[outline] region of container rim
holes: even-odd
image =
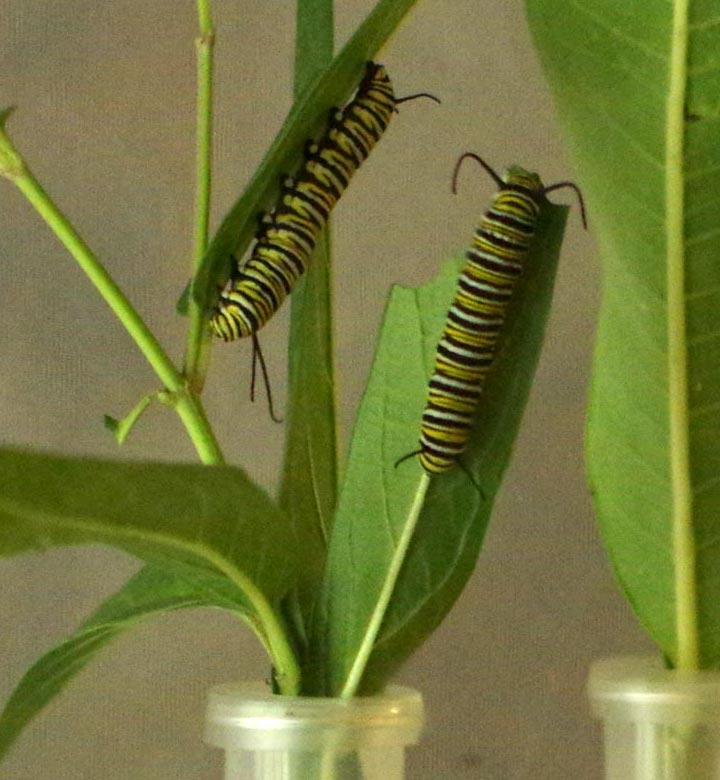
[[[383,692],[377,695],[347,699],[324,697],[286,696],[273,694],[267,683],[254,681],[216,685],[209,690],[207,706],[205,738],[208,743],[229,750],[315,750],[330,746],[336,749],[358,749],[383,745],[400,747],[418,742],[424,721],[423,699],[419,691],[401,686],[390,686]]]
[[[664,668],[661,659],[653,657],[622,656],[596,661],[591,667],[588,684],[588,692],[594,714],[604,720],[616,719],[649,722],[665,722],[669,723],[707,721],[720,722],[720,670],[682,671]]]

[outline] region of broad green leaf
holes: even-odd
[[[238,583],[248,578],[272,599],[284,593],[294,576],[292,556],[287,563],[279,547],[292,548],[292,536],[281,513],[268,498],[239,468],[175,464],[119,462],[55,456],[8,449],[0,451],[0,519],[0,552],[10,554],[65,544],[104,543],[119,547],[143,559],[181,561],[203,569],[219,571]]]
[[[320,75],[314,78],[304,93],[294,104],[287,118],[247,188],[227,214],[208,248],[202,267],[193,284],[193,296],[200,305],[209,308],[216,302],[219,290],[226,282],[230,272],[232,253],[242,255],[256,232],[258,214],[272,206],[279,194],[280,174],[291,172],[301,164],[304,145],[307,139],[315,137],[324,130],[330,109],[347,101],[359,82],[366,61],[373,58],[417,0],[380,0],[343,49]]]
[[[462,468],[432,479],[425,503],[386,610],[379,616],[380,596],[387,583],[422,470],[415,458],[394,468],[398,458],[416,449],[422,412],[437,345],[463,261],[448,261],[434,281],[416,290],[395,287],[391,293],[369,382],[359,410],[328,556],[327,572],[314,630],[326,679],[312,682],[331,696],[343,691],[370,643],[372,651],[360,690],[364,692],[380,688],[399,664],[434,630],[451,607],[473,569],[488,522],[493,500],[508,463],[542,342],[566,214],[565,207],[545,208],[526,273],[517,290],[494,370],[487,384],[471,447],[463,458],[463,464],[482,490],[482,496]],[[379,632],[373,637],[369,626],[381,617]]]
[[[118,547],[147,561],[186,568],[198,576],[226,577],[238,593],[236,601],[246,604],[247,618],[271,650],[274,661],[293,675],[293,660],[289,655],[274,606],[292,585],[296,573],[295,538],[286,519],[265,494],[237,468],[151,463],[110,462],[92,459],[67,458],[3,449],[0,453],[0,554],[13,554],[67,544],[106,544]]]
[[[720,555],[717,528],[720,503],[720,249],[718,223],[720,148],[720,68],[718,62],[720,3],[712,0],[691,3],[650,0],[639,7],[621,0],[595,0],[567,5],[556,0],[527,0],[530,23],[571,144],[600,245],[604,272],[603,298],[594,363],[587,437],[588,471],[602,533],[618,579],[643,625],[674,665],[693,666],[697,639],[701,666],[720,665]]]
[[[147,565],[120,590],[106,601],[74,635],[41,657],[25,674],[0,714],[0,758],[6,753],[28,723],[79,674],[100,651],[115,638],[146,619],[162,612],[195,607],[220,607],[235,612],[241,620],[247,620],[251,611],[242,594],[226,577],[207,572],[194,571],[186,567]]]

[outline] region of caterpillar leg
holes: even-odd
[[[472,475],[466,465],[459,458],[456,462],[457,466],[463,471],[469,480],[473,485],[479,494],[482,500],[484,501],[488,498],[482,488]]]
[[[397,468],[400,464],[419,454],[423,451],[420,449],[418,449],[400,457],[394,464],[394,468]]]
[[[470,472],[466,465],[458,457],[454,462],[464,473],[475,488],[484,502],[488,498],[482,488]],[[402,463],[415,456],[420,455],[423,451],[422,449],[418,449],[400,457],[394,464],[394,468],[396,468]],[[427,472],[430,476],[434,476],[434,474],[430,474]]]

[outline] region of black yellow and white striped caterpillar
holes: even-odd
[[[467,158],[474,159],[493,177],[499,188],[474,235],[472,244],[466,254],[467,262],[460,275],[455,294],[436,353],[434,370],[429,382],[427,402],[423,413],[419,449],[401,458],[399,462],[418,454],[420,464],[429,475],[441,474],[453,468],[468,445],[485,380],[493,362],[499,337],[505,321],[508,305],[523,269],[536,228],[541,206],[548,192],[565,187],[571,188],[577,193],[584,225],[585,212],[581,194],[575,183],[564,181],[545,187],[538,175],[517,167],[510,168],[502,178],[477,155],[468,152],[458,159],[453,178],[453,192],[461,164]]]
[[[333,112],[326,132],[319,141],[308,143],[304,165],[297,177],[285,179],[278,205],[264,218],[249,259],[235,270],[209,322],[213,333],[227,342],[253,335],[273,316],[305,270],[320,232],[326,223],[330,212],[348,185],[353,174],[367,157],[386,129],[398,104],[422,96],[438,99],[424,93],[396,100],[391,82],[383,66],[370,61],[353,99],[342,109]]]

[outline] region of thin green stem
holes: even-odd
[[[199,25],[201,31],[204,32],[211,30],[212,27],[210,11],[210,0],[197,0],[197,6]]]
[[[13,179],[16,185],[76,260],[84,272],[124,326],[154,370],[164,386],[175,393],[182,387],[182,379],[169,358],[153,335],[98,259],[62,213],[58,209],[40,184],[26,167],[23,174]]]
[[[246,580],[244,584],[238,585],[252,603],[259,619],[259,623],[254,626],[255,633],[261,641],[272,662],[275,681],[281,694],[291,696],[298,695],[300,691],[301,672],[297,657],[289,641],[289,636],[282,619],[250,581]]]
[[[209,0],[198,0],[200,20],[200,34],[196,41],[197,61],[197,105],[196,174],[196,209],[193,259],[195,271],[208,245],[208,234],[211,187],[212,123],[212,95],[214,35],[209,16]]]
[[[200,398],[192,392],[191,388],[185,388],[184,392],[180,393],[175,404],[176,411],[183,422],[188,433],[202,462],[206,465],[220,465],[224,463],[224,457],[207,418]]]
[[[213,123],[212,102],[214,34],[210,12],[210,0],[197,0],[199,34],[196,40],[197,63],[196,154],[196,194],[193,254],[193,276],[197,273],[208,245],[211,194],[212,128]],[[192,389],[197,393],[202,392],[210,356],[210,337],[205,324],[204,311],[190,295],[189,306],[189,324],[185,358],[185,374]]]
[[[688,0],[674,0],[674,11],[669,90],[666,113],[666,218],[668,327],[669,439],[672,499],[677,643],[677,668],[690,670],[699,668],[699,653],[696,578],[696,553],[692,509],[692,490],[690,478],[689,405],[687,354],[687,334],[685,300],[684,207],[684,144],[688,38]]]
[[[199,400],[186,391],[184,379],[140,316],[82,238],[55,204],[29,169],[3,129],[0,129],[0,174],[13,181],[75,259],[118,318],[152,367],[165,388],[177,396],[176,407],[203,462],[210,463],[222,462],[222,456],[206,420]]]
[[[431,478],[423,472],[387,571],[384,583],[357,653],[340,694],[340,698],[349,698],[355,695],[373,648],[404,561],[422,509]]]

